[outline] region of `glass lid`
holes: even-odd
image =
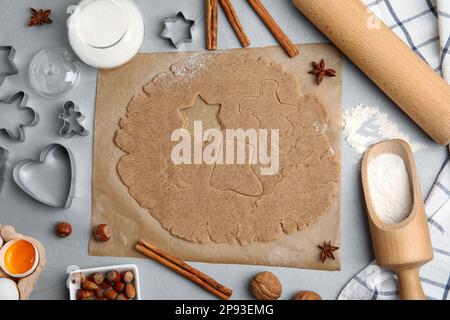
[[[52,49],[46,49],[41,51],[35,56],[30,64],[29,71],[29,80],[33,88],[39,93],[44,96],[52,97],[61,96],[65,94],[77,85],[80,77],[80,63],[72,60],[66,48],[54,48]]]

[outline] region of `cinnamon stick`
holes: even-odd
[[[206,0],[206,45],[208,50],[217,50],[217,42],[218,22],[218,5],[217,0]]]
[[[224,300],[229,300],[233,292],[232,290],[220,284],[210,277],[198,270],[190,266],[180,259],[165,252],[153,245],[145,241],[141,240],[135,245],[135,250],[162,264],[181,275],[187,279],[192,281],[216,296]]]
[[[286,52],[291,58],[299,54],[297,47],[292,43],[288,37],[282,30],[261,2],[260,0],[247,0],[254,10],[265,24],[280,44]]]
[[[248,47],[250,44],[250,40],[244,30],[242,26],[235,10],[230,0],[220,0],[220,4],[232,27],[242,46],[243,47]]]

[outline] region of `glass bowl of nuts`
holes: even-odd
[[[131,264],[127,265],[122,265],[73,270],[69,275],[67,282],[70,296],[70,300],[141,300],[140,294],[139,277],[138,269],[136,265]]]

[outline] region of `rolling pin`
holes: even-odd
[[[319,29],[355,64],[431,137],[439,144],[446,145],[450,143],[450,86],[438,75],[395,34],[384,24],[380,20],[380,27],[371,29],[370,22],[374,15],[360,0],[293,0],[294,5]]]

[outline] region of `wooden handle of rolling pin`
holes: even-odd
[[[408,115],[439,144],[446,145],[450,143],[450,86],[438,75],[397,36],[386,25],[380,22],[380,28],[369,28],[374,16],[360,0],[293,0],[293,2],[301,11],[319,29]]]

